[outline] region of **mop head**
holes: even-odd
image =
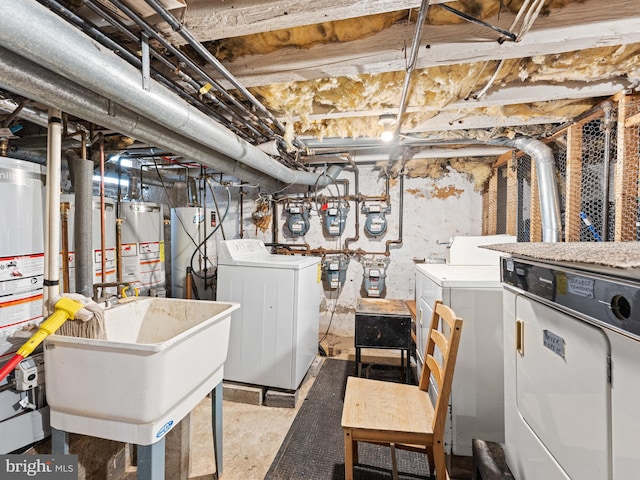
[[[79,294],[66,293],[61,296],[80,302],[84,307],[76,313],[74,319],[70,319],[63,323],[61,327],[55,333],[59,335],[105,340],[106,338],[104,323],[104,309],[91,299]],[[58,297],[51,300],[50,304],[54,305],[62,297]]]

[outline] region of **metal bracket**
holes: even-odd
[[[141,48],[142,56],[141,54],[142,66],[142,86],[144,91],[149,91],[150,87],[150,57],[149,40],[149,36],[145,33],[141,33]]]

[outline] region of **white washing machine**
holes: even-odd
[[[289,390],[297,389],[318,352],[319,309],[322,292],[320,281],[320,259],[316,257],[277,255],[271,254],[262,241],[254,239],[220,241],[218,248],[217,300],[241,303],[241,308],[232,314],[229,351],[224,374],[226,380]]]
[[[488,236],[464,236],[454,237],[450,246],[447,264],[421,264],[416,266],[417,346],[417,365],[420,373],[424,361],[423,356],[427,341],[428,331],[434,303],[438,300],[451,307],[464,322],[461,336],[451,394],[449,416],[445,433],[445,451],[450,454],[472,456],[472,440],[476,438],[498,442],[504,442],[503,355],[502,319],[500,313],[503,289],[500,280],[499,254],[494,251],[478,248],[483,245],[515,242],[516,237],[505,235]]]
[[[445,437],[445,452],[457,455],[472,456],[472,438],[500,442],[504,441],[502,318],[500,312],[503,291],[498,266],[468,266],[437,264],[416,265],[417,329],[417,364],[420,372],[424,361],[423,356],[426,345],[429,325],[435,300],[439,300],[451,307],[464,322],[456,364],[450,400],[450,408]]]
[[[613,277],[576,269],[560,263],[550,264],[528,259],[504,258],[502,262],[502,276],[505,287],[504,299],[505,383],[505,427],[507,464],[517,480],[617,480],[637,478],[640,470],[640,411],[637,407],[640,390],[637,369],[640,364],[640,281]]]

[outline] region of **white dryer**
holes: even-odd
[[[218,245],[217,300],[241,303],[241,308],[232,314],[228,356],[225,366],[224,376],[226,380],[289,390],[297,389],[317,354],[318,347],[319,309],[322,293],[320,281],[320,259],[316,257],[271,254],[262,241],[254,239],[225,240]]]
[[[637,370],[640,359],[640,280],[615,277],[573,268],[563,263],[548,263],[528,258],[503,258],[502,275],[504,284],[505,404],[506,461],[517,480],[612,480],[637,478],[640,470],[640,414],[636,404],[640,394]]]

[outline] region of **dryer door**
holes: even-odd
[[[571,479],[578,480],[587,479],[602,480],[611,478],[610,437],[610,387],[608,361],[610,350],[608,339],[602,330],[526,297],[519,296],[516,305],[516,313],[521,330],[519,351],[516,355],[516,399],[517,407],[524,420],[548,451]]]

